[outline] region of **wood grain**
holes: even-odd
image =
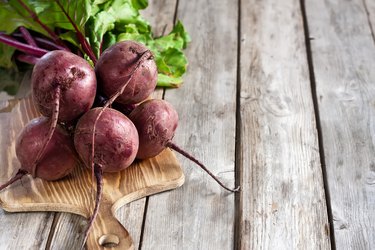
[[[363,6],[367,16],[369,28],[372,36],[372,38],[374,41],[375,43],[375,1],[369,0],[363,0]]]
[[[82,246],[84,238],[83,232],[86,228],[87,224],[87,219],[79,215],[70,213],[59,213],[55,213],[54,221],[51,227],[49,228],[50,232],[49,240],[47,245],[45,249],[61,250],[70,249],[78,249]],[[32,216],[29,212],[29,217],[33,217]]]
[[[150,0],[147,8],[141,11],[142,15],[150,24],[152,28],[153,36],[155,37],[159,37],[163,35],[167,34],[172,31],[174,24],[174,18],[177,4],[177,0]]]
[[[2,209],[0,209],[0,224],[2,225],[0,229],[0,249],[45,249],[47,245],[50,228],[54,217],[54,213],[36,212],[32,215],[23,213],[10,213],[6,212]]]
[[[179,114],[180,120],[174,141],[206,164],[208,168],[230,187],[234,187],[235,135],[235,124],[237,29],[237,6],[236,1],[196,1],[179,1],[177,16],[184,24],[192,39],[186,51],[189,62],[188,71],[184,79],[184,84],[178,89],[166,89],[165,99],[173,104]],[[234,241],[235,205],[234,201],[235,195],[224,190],[197,166],[181,156],[177,156],[184,168],[186,181],[183,187],[172,192],[158,194],[149,198],[142,244],[142,249],[233,249]]]
[[[368,6],[371,15],[369,20],[362,0],[346,1],[333,0],[329,1],[318,0],[320,1],[306,1],[306,9],[311,39],[311,46],[320,116],[325,156],[327,175],[332,207],[335,239],[337,249],[375,249],[375,163],[374,159],[375,151],[375,101],[375,72],[373,68],[375,61],[375,46],[369,22],[373,24],[374,9],[372,4]]]
[[[239,126],[241,139],[238,146],[238,159],[242,191],[240,195],[239,213],[238,244],[237,249],[330,249],[329,230],[316,128],[307,61],[303,25],[299,2],[295,0],[278,1],[272,0],[264,1],[241,1],[240,87],[240,115]]]

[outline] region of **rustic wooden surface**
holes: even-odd
[[[117,216],[134,240],[134,247],[140,249],[340,249],[375,249],[375,170],[374,166],[375,74],[373,68],[375,57],[375,2],[371,0],[324,0],[204,1],[150,0],[150,6],[144,13],[159,35],[169,31],[176,19],[181,19],[192,37],[192,42],[186,51],[190,63],[184,85],[179,89],[158,90],[156,96],[163,97],[176,107],[180,116],[180,123],[174,141],[195,155],[229,186],[242,185],[241,193],[234,195],[224,191],[198,168],[187,160],[177,156],[184,169],[186,180],[182,188],[132,202],[118,210]],[[86,222],[82,217],[65,213],[8,213],[0,210],[0,249],[77,249],[81,240],[80,235]]]
[[[239,201],[239,214],[238,249],[307,249],[312,246],[321,249],[330,248],[329,228],[323,182],[313,104],[310,85],[301,11],[298,0],[266,0],[264,1],[243,1],[241,7],[241,34],[240,53],[247,56],[240,56],[240,69],[249,69],[240,71],[239,96],[240,108],[239,131],[241,138],[246,138],[238,142],[238,158],[240,182],[243,189]]]
[[[328,185],[333,216],[334,236],[337,249],[375,249],[375,119],[375,72],[373,68],[375,61],[375,50],[373,33],[375,9],[373,1],[306,1],[306,11],[309,22],[309,36],[313,38],[311,44],[314,72],[322,133]]]

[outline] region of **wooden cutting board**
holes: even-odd
[[[136,163],[119,173],[109,174],[104,174],[104,185],[102,202],[99,213],[88,239],[87,244],[87,249],[104,249],[103,245],[110,243],[118,244],[114,249],[134,249],[133,243],[129,234],[114,216],[117,209],[126,204],[137,199],[181,186],[184,181],[184,176],[181,168],[173,152],[168,149],[163,152],[157,157]],[[11,212],[40,211],[53,211],[75,213],[87,218],[91,215],[94,205],[95,190],[93,190],[91,180],[91,172],[77,164],[74,173],[60,181],[48,182],[29,177],[25,177],[0,193],[0,204],[4,210]],[[0,163],[0,183],[3,183],[16,173],[20,166],[15,154],[15,140],[19,132],[28,121],[35,117],[39,116],[30,98],[26,98],[19,101],[0,102]]]

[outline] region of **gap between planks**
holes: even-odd
[[[240,155],[241,151],[241,110],[240,112],[241,104],[240,100],[241,86],[241,26],[241,0],[238,0],[237,20],[238,29],[237,30],[237,69],[236,76],[237,80],[236,87],[236,122],[235,126],[236,130],[235,135],[235,167],[234,165],[235,173],[235,186],[240,186],[242,177],[241,176],[242,171],[238,171],[241,166],[240,159],[241,159]],[[240,194],[236,192],[235,197],[235,214],[234,237],[234,245],[236,249],[240,249],[240,231],[241,233],[240,227],[241,223],[240,222],[241,218],[240,213],[241,206],[240,205]]]
[[[336,249],[334,233],[333,217],[331,203],[330,192],[328,183],[328,179],[326,166],[323,139],[321,123],[319,109],[317,93],[316,88],[316,82],[314,72],[314,67],[312,54],[310,40],[315,38],[310,37],[307,17],[306,12],[305,0],[300,0],[300,6],[302,15],[303,29],[304,27],[305,43],[306,51],[308,67],[310,80],[313,106],[315,115],[318,141],[319,152],[323,178],[323,182],[326,200],[327,214],[329,222],[329,233],[330,237],[331,249]]]
[[[369,9],[367,5],[366,0],[362,0],[363,5],[366,13],[368,23],[371,33],[372,38],[374,42],[375,45],[375,36],[373,26],[370,18],[370,14]]]

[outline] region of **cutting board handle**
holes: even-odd
[[[99,207],[99,212],[91,230],[86,243],[86,247],[88,250],[95,249],[99,249],[106,250],[110,249],[123,250],[127,250],[134,249],[134,245],[132,240],[128,232],[122,225],[114,216],[114,211],[112,211],[112,206],[113,202],[108,200],[104,195]]]

